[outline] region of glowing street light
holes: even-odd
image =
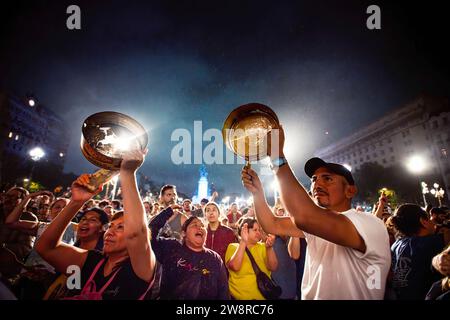
[[[35,100],[32,98],[31,97],[28,101],[28,103],[30,107],[34,107],[35,105]]]
[[[406,165],[407,169],[413,174],[418,176],[426,170],[427,166],[426,160],[420,155],[415,154],[408,159],[407,158]],[[420,183],[421,186],[424,203],[425,207],[427,204],[424,191],[424,185],[423,187],[424,181]],[[426,183],[425,186],[426,188]]]
[[[43,149],[39,147],[35,147],[29,151],[29,154],[33,162],[30,174],[29,181],[31,183],[34,170],[36,162],[40,160],[41,158],[45,156],[45,153]]]
[[[32,160],[34,161],[38,161],[43,157],[45,156],[45,153],[42,148],[38,147],[36,147],[29,151],[29,155],[30,155]]]
[[[427,165],[425,160],[422,156],[418,155],[414,155],[408,159],[406,165],[409,171],[415,174],[419,174],[423,172],[426,169]]]

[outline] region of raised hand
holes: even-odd
[[[136,149],[127,152],[123,154],[120,170],[123,172],[123,171],[128,172],[132,172],[134,173],[142,164],[147,153],[147,149],[143,150]]]
[[[275,235],[269,234],[268,233],[265,243],[266,248],[269,248],[273,247],[276,238]]]
[[[273,159],[279,157],[284,156],[283,150],[284,148],[285,139],[284,130],[281,124],[279,129],[274,129],[269,132],[267,136],[267,155]]]
[[[241,176],[242,182],[245,188],[253,194],[257,193],[261,193],[264,192],[261,182],[257,174],[253,169],[246,167],[244,167],[241,172]]]
[[[450,274],[450,247],[448,247],[445,251],[438,255],[433,258],[432,263],[435,269],[445,276],[449,276]]]
[[[249,224],[245,223],[242,228],[241,231],[241,235],[240,233],[241,238],[241,242],[242,241],[245,243],[249,242],[248,241],[248,236],[249,232],[248,229],[248,225]]]
[[[100,192],[102,190],[102,186],[97,190],[94,192],[90,192],[86,187],[89,183],[89,179],[90,179],[88,174],[83,174],[79,177],[73,182],[71,187],[72,197],[71,197],[73,201],[79,201],[84,203]]]

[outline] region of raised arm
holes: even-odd
[[[72,198],[66,207],[56,216],[43,233],[36,243],[35,248],[42,258],[57,269],[56,270],[62,273],[67,273],[67,266],[74,265],[82,267],[87,257],[87,251],[64,243],[61,240],[63,234],[73,218],[82,207],[84,203],[101,190],[101,189],[94,193],[89,192],[84,186],[89,182],[89,175],[85,174],[77,179],[72,185]]]
[[[352,248],[365,253],[366,247],[364,241],[351,221],[343,215],[337,212],[316,205],[302,185],[299,183],[288,163],[278,168],[275,173],[279,183],[280,188],[281,200],[287,210],[293,218],[296,226],[303,231],[317,236],[336,244]],[[278,140],[279,144],[278,153],[270,155],[272,159],[280,157],[284,157],[283,149],[284,141],[284,131],[281,129],[274,132],[274,136],[269,139],[274,141]],[[256,173],[249,174],[253,177]]]
[[[39,224],[37,217],[36,217],[35,221],[19,220],[26,207],[32,198],[40,195],[45,193],[41,191],[39,192],[33,193],[26,196],[13,210],[6,218],[5,223],[9,228],[19,230],[26,233],[34,236],[36,235]],[[30,212],[31,215],[35,217],[35,215]]]
[[[446,276],[450,276],[450,244],[444,251],[437,255],[432,259],[432,266],[439,272],[443,275]]]
[[[274,248],[273,250],[273,246],[275,242],[275,236],[273,235],[268,235],[265,243],[266,249],[267,259],[266,263],[268,270],[272,271],[272,272],[277,270],[278,266],[278,262],[276,254]]]
[[[267,203],[262,185],[259,178],[253,170],[244,167],[241,173],[244,187],[252,193],[255,207],[255,213],[262,229],[267,233],[281,236],[304,237],[302,230],[298,229],[291,217],[279,217],[275,216]]]
[[[292,237],[289,239],[288,246],[288,251],[289,255],[292,259],[297,260],[300,258],[301,252],[301,243],[300,238],[296,237]]]
[[[143,204],[136,185],[136,171],[143,162],[145,153],[139,150],[134,150],[125,154],[122,161],[120,171],[120,176],[122,187],[122,192],[124,211],[124,232],[126,240],[126,245],[134,271],[138,277],[145,281],[150,282],[153,277],[155,269],[155,257],[151,247],[149,235],[148,223]]]
[[[374,213],[374,215],[380,219],[384,218],[383,217],[383,212],[386,205],[387,200],[385,195],[382,193],[379,198],[377,205],[377,207]]]

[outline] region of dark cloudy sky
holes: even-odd
[[[249,102],[259,102],[272,106],[286,129],[289,160],[300,178],[305,178],[302,169],[305,159],[311,157],[317,148],[346,135],[415,97],[422,91],[440,95],[450,95],[449,52],[445,45],[450,37],[445,8],[437,1],[424,1],[412,4],[408,1],[181,1],[5,1],[1,1],[0,87],[18,95],[33,92],[41,103],[58,113],[66,121],[70,143],[65,170],[79,173],[94,169],[82,156],[79,148],[80,130],[83,119],[93,113],[106,110],[120,111],[138,119],[150,132],[149,154],[142,171],[157,181],[177,184],[181,190],[191,194],[196,188],[199,165],[174,166],[169,154],[176,143],[170,140],[171,133],[177,128],[192,130],[194,120],[202,120],[204,130],[211,128],[221,129],[223,121],[233,108]],[[207,167],[210,180],[223,192],[241,192],[238,165],[214,165]],[[373,31],[366,28],[366,9],[371,3],[381,6],[382,29]],[[66,28],[66,7],[71,4],[80,5],[82,30],[71,31]]]

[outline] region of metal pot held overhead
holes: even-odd
[[[279,119],[272,109],[265,105],[257,103],[250,103],[239,107],[233,110],[226,119],[223,126],[222,133],[224,142],[229,149],[239,156],[245,159],[248,165],[251,161],[261,160],[267,156],[267,136],[270,131],[280,128]]]
[[[143,126],[138,122],[132,118],[124,114],[116,112],[107,111],[93,114],[84,120],[82,127],[81,142],[80,144],[83,155],[93,164],[101,168],[101,169],[90,175],[89,183],[86,187],[93,193],[101,186],[110,180],[119,173],[123,153],[128,149],[137,148],[143,150],[147,147],[148,141],[148,136]]]
[[[142,150],[146,149],[148,142],[148,136],[143,126],[138,122],[125,114],[109,111],[94,114],[86,118],[82,126],[81,145],[81,149],[84,156],[93,164],[99,167],[110,170],[119,170],[123,152],[128,148],[136,146]]]

